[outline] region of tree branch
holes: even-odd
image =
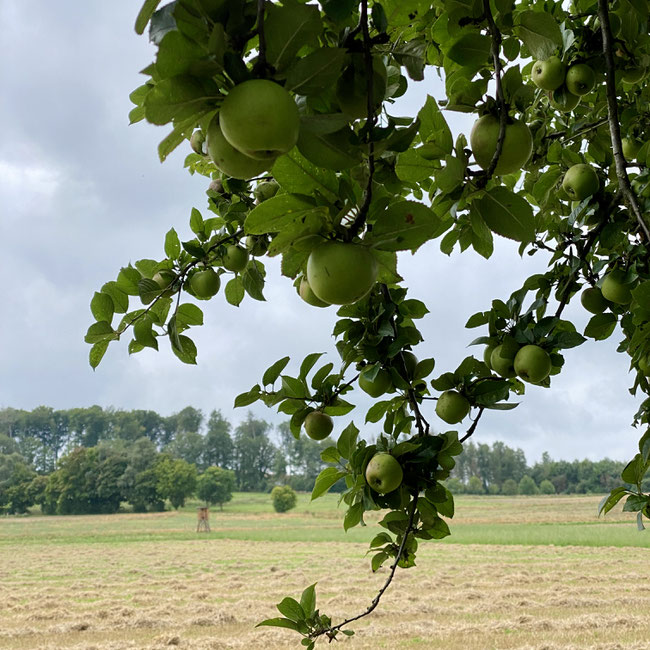
[[[412,503],[408,521],[403,537],[393,564],[391,566],[389,574],[385,582],[371,603],[364,612],[353,617],[349,618],[338,624],[315,634],[313,638],[325,634],[332,640],[336,632],[340,630],[345,626],[370,614],[378,605],[381,598],[390,585],[394,577],[399,562],[402,557],[408,537],[414,529],[414,520],[419,496],[416,492],[412,497]]]
[[[268,67],[268,65],[266,58],[266,42],[264,26],[264,20],[265,0],[257,0],[257,30],[259,44],[258,51],[258,59],[255,65],[258,72],[264,77]]]
[[[459,442],[462,443],[470,437],[472,436],[476,429],[479,421],[484,411],[484,407],[480,407],[477,415],[475,419],[465,435],[459,439]]]
[[[627,172],[625,159],[622,151],[622,147],[616,94],[615,71],[615,66],[612,47],[613,41],[609,19],[608,5],[607,0],[598,0],[598,14],[601,25],[601,30],[606,71],[606,88],[609,128],[617,176],[624,198],[630,207],[645,236],[646,241],[650,242],[650,230],[644,219],[636,196],[632,188]]]

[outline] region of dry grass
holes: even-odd
[[[317,581],[318,606],[336,619],[365,609],[387,574],[372,575],[364,558],[366,544],[335,542],[322,543],[243,541],[203,536],[186,540],[37,544],[3,543],[0,547],[0,647],[4,650],[157,650],[161,649],[214,650],[248,648],[269,650],[300,647],[298,636],[288,631],[253,627],[261,619],[277,615],[274,604],[287,594],[297,596],[305,586]],[[357,635],[343,644],[349,649],[410,648],[456,650],[508,649],[561,650],[592,648],[602,650],[650,650],[650,550],[643,548],[471,545],[425,543],[420,548],[418,567],[399,574],[374,615],[356,624]],[[106,518],[69,518],[70,526],[105,524]],[[182,513],[161,515],[172,530],[187,520]],[[478,522],[490,503],[487,499],[476,513],[467,512],[464,523]],[[570,516],[553,510],[548,521],[567,521]],[[110,520],[114,526],[133,520],[118,515]],[[543,502],[530,501],[527,512],[542,508]],[[489,521],[507,515],[493,511]],[[263,527],[267,521],[260,515],[258,524]]]

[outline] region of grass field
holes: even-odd
[[[377,514],[367,518],[370,525],[343,533],[335,495],[312,502],[303,494],[296,509],[282,516],[273,512],[268,494],[236,494],[222,512],[211,512],[211,534],[197,534],[195,509],[157,514],[68,517],[21,517],[0,519],[0,649],[5,650],[155,650],[175,647],[195,650],[300,648],[296,633],[253,626],[258,620],[277,615],[274,604],[287,594],[297,596],[305,586],[317,581],[318,606],[335,620],[364,610],[386,578],[386,568],[373,575],[365,555],[368,540],[377,532]],[[637,533],[633,515],[616,510],[603,519],[595,517],[599,497],[459,497],[450,539],[420,545],[417,567],[399,573],[374,614],[353,626],[358,635],[341,643],[348,649],[440,648],[446,650],[526,649],[547,650],[594,648],[602,650],[650,650],[650,533]]]

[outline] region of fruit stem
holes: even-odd
[[[629,205],[645,236],[647,242],[650,242],[650,230],[644,219],[636,196],[633,190],[627,173],[625,157],[623,155],[616,95],[615,68],[612,45],[613,41],[609,19],[608,0],[598,0],[598,14],[600,22],[606,71],[606,90],[609,126],[617,177],[625,200]]]
[[[459,439],[459,442],[462,443],[470,437],[472,436],[476,429],[479,421],[484,411],[484,407],[480,406],[479,410],[475,419],[465,435]]]

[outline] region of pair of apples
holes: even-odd
[[[298,108],[290,93],[277,83],[264,79],[250,79],[235,86],[225,98],[218,113],[209,124],[207,132],[207,153],[220,170],[232,178],[249,179],[268,171],[273,165],[277,157],[290,151],[298,141],[300,122]]]
[[[552,373],[552,362],[549,353],[538,345],[530,344],[519,347],[517,343],[509,339],[495,347],[487,347],[485,353],[485,359],[486,365],[495,372],[505,378],[513,378],[517,375],[522,379],[531,383],[539,383],[543,381]]]
[[[596,77],[592,68],[585,63],[578,63],[567,67],[558,56],[552,56],[545,60],[540,60],[535,62],[531,71],[531,78],[534,84],[544,90],[548,91],[550,104],[558,110],[567,112],[574,109],[579,102],[581,97],[591,91],[595,85]]]

